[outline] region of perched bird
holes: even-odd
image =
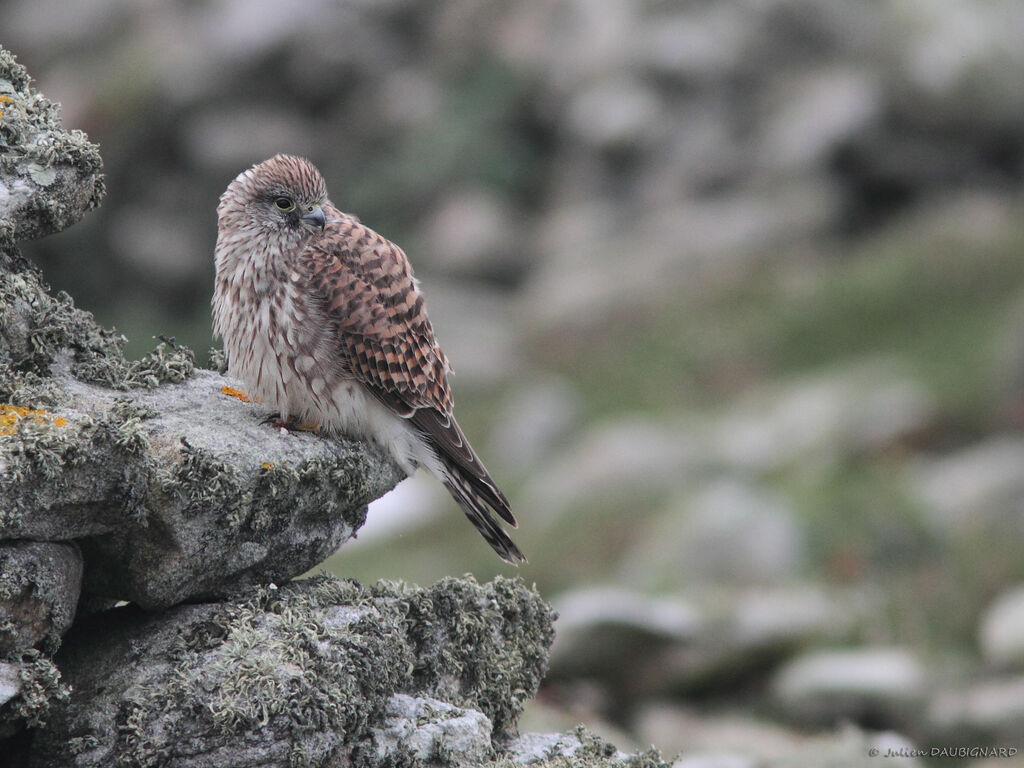
[[[506,561],[518,564],[526,559],[493,515],[516,527],[509,503],[488,473],[455,420],[448,378],[449,362],[437,342],[408,259],[403,250],[329,202],[324,179],[315,166],[303,158],[279,154],[238,174],[219,199],[213,304],[214,332],[223,338],[230,375],[244,382],[251,396],[278,411],[282,420],[317,425],[323,432],[366,438],[386,450],[409,475],[420,465],[439,478],[491,547]]]

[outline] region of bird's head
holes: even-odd
[[[218,209],[218,218],[221,225],[241,225],[295,239],[323,230],[326,222],[323,207],[328,204],[326,186],[322,176],[313,164],[303,158],[287,155],[277,155],[239,174],[231,183],[221,197]]]

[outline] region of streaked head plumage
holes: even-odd
[[[307,214],[328,203],[326,185],[318,169],[307,159],[295,156],[279,154],[240,173],[221,196],[218,211],[219,218],[243,217],[248,221],[262,228],[279,231],[288,228],[298,229],[312,221]]]

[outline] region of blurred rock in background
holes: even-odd
[[[238,171],[278,151],[306,154],[324,170],[334,202],[406,248],[421,278],[439,337],[452,359],[461,421],[513,502],[528,563],[520,572],[547,596],[614,587],[604,611],[579,610],[555,645],[555,659],[568,659],[591,621],[602,647],[554,671],[545,711],[614,725],[641,747],[665,733],[720,733],[721,748],[692,735],[674,743],[727,759],[805,765],[820,732],[858,766],[862,733],[832,730],[842,722],[901,733],[924,748],[947,734],[1022,748],[1020,585],[1024,583],[1021,465],[1024,404],[1024,7],[1019,2],[786,0],[665,3],[656,0],[296,2],[96,2],[69,7],[54,0],[7,0],[2,39],[63,109],[64,121],[102,144],[109,193],[102,209],[77,226],[26,249],[53,284],[126,334],[138,355],[166,333],[201,351],[208,346],[216,198]],[[485,578],[502,568],[457,520],[449,502],[413,485],[374,506],[362,541],[328,563],[341,575],[428,581],[470,569]],[[665,632],[665,605],[689,610],[685,631]]]

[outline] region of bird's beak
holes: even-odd
[[[321,206],[317,205],[300,218],[305,221],[315,225],[322,230],[325,226],[326,220]]]

